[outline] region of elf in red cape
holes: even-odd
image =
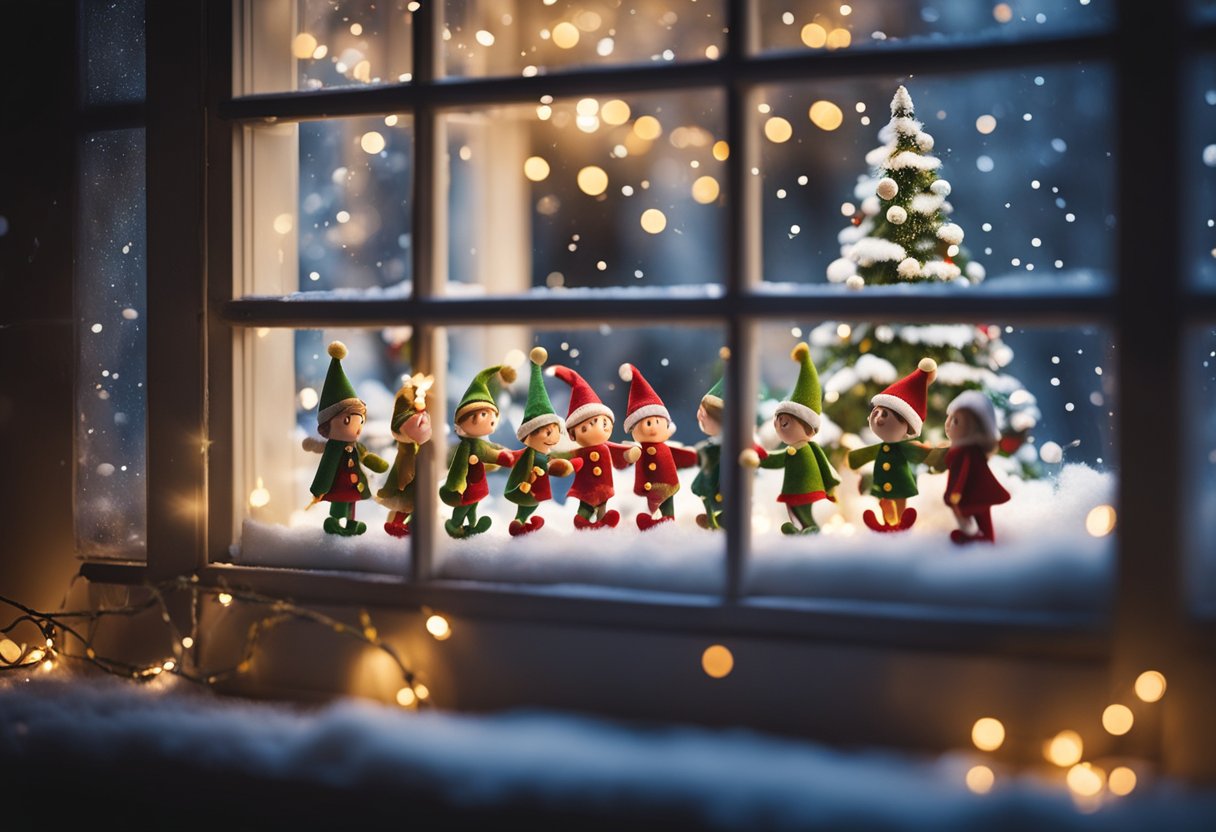
[[[636,518],[637,525],[643,531],[661,523],[674,520],[674,496],[680,488],[677,469],[697,466],[697,454],[693,449],[665,444],[676,430],[665,405],[634,365],[626,363],[618,368],[621,379],[630,383],[628,410],[623,424],[624,428],[640,446],[629,447],[625,455],[626,461],[635,465],[635,494],[646,497],[649,513],[639,513]],[[653,517],[656,511],[660,512],[660,518]]]
[[[594,529],[617,526],[620,518],[619,511],[607,509],[608,501],[615,495],[612,468],[623,468],[627,466],[626,455],[629,446],[609,441],[615,419],[613,411],[603,404],[589,384],[574,370],[561,365],[553,365],[546,372],[571,386],[571,396],[566,419],[567,434],[580,448],[568,456],[577,473],[567,495],[580,501],[573,523],[576,529]]]
[[[870,429],[880,441],[876,444],[852,451],[847,456],[848,465],[854,470],[873,460],[874,469],[871,495],[878,498],[882,517],[878,519],[872,510],[866,510],[862,518],[869,529],[881,532],[902,531],[911,527],[917,516],[915,509],[906,507],[907,500],[919,493],[914,466],[927,460],[934,449],[924,443],[913,441],[922,431],[927,409],[928,385],[936,378],[937,364],[933,359],[926,357],[921,359],[916,370],[889,386],[871,400],[872,410],[868,419]]]
[[[993,475],[988,464],[988,457],[1000,439],[994,407],[991,400],[979,390],[968,390],[959,394],[948,406],[945,433],[951,444],[946,453],[944,467],[949,471],[944,501],[953,509],[959,528],[951,532],[951,540],[958,545],[980,541],[995,542],[990,506],[1007,502],[1011,497]]]

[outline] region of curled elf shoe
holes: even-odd
[[[526,533],[527,527],[524,523],[516,519],[511,521],[508,526],[508,532],[510,536],[515,537]]]
[[[951,532],[950,538],[953,543],[960,545],[979,542],[991,543],[994,540],[980,533],[972,535],[957,529]]]
[[[576,529],[584,529],[582,530],[597,528],[599,524],[592,521],[582,516],[576,514],[573,519],[573,524]]]
[[[487,516],[483,516],[478,519],[475,525],[469,525],[465,527],[467,536],[485,533],[490,527],[492,523],[491,517]]]
[[[323,528],[326,533],[333,534],[342,534],[343,532],[338,520],[332,516],[324,519]]]
[[[787,521],[781,525],[780,530],[783,534],[790,535],[796,535],[801,533],[801,531],[794,523]]]
[[[462,538],[466,536],[465,527],[462,525],[450,519],[444,522],[444,528],[448,535],[453,538],[458,539]]]
[[[391,536],[399,538],[409,537],[410,533],[410,527],[404,523],[396,522],[386,522],[384,525],[385,532]]]
[[[343,533],[348,536],[355,536],[362,535],[367,529],[366,523],[362,521],[355,521],[352,526],[348,520],[348,525],[344,528]]]
[[[662,523],[674,520],[674,516],[663,516],[657,519],[647,514],[639,514],[636,519],[639,529],[644,531]]]
[[[528,521],[527,526],[528,531],[535,531],[540,529],[544,525],[545,521],[543,517],[539,516],[534,516]]]
[[[600,521],[596,523],[596,527],[616,527],[620,519],[620,513],[616,510],[608,510]]]
[[[698,527],[709,530],[721,530],[723,527],[718,519],[716,513],[712,520],[708,514],[698,514],[695,519]]]

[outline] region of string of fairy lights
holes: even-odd
[[[80,665],[138,682],[148,682],[167,674],[204,686],[212,686],[249,672],[264,635],[288,621],[309,622],[386,654],[401,675],[402,685],[395,696],[398,704],[406,708],[422,708],[431,694],[393,645],[382,639],[367,609],[359,609],[357,625],[282,598],[274,597],[246,589],[203,585],[196,576],[182,576],[161,582],[140,584],[122,604],[102,604],[90,609],[37,610],[0,593],[0,605],[15,610],[15,617],[0,629],[0,673],[52,671],[59,663]],[[205,667],[199,664],[198,647],[201,602],[208,598],[224,608],[240,601],[244,609],[262,611],[248,625],[240,648],[226,663]],[[102,624],[107,620],[129,618],[156,611],[167,630],[169,649],[154,660],[138,664],[103,652],[98,647]],[[426,629],[436,640],[445,640],[452,632],[445,617],[431,612],[426,620]],[[188,628],[181,628],[169,611],[174,600],[184,595],[189,601],[190,619]],[[14,640],[29,633],[37,637],[21,642]]]

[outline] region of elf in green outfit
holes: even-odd
[[[906,507],[907,499],[918,494],[914,466],[927,460],[933,451],[930,446],[912,440],[921,434],[926,413],[928,385],[935,379],[937,367],[935,360],[926,357],[921,359],[916,370],[888,387],[871,400],[872,410],[868,420],[870,429],[880,441],[875,444],[852,451],[847,456],[848,467],[856,469],[869,462],[874,461],[873,482],[870,493],[879,499],[881,519],[871,510],[864,511],[863,519],[867,527],[878,532],[902,531],[912,527],[917,515],[915,509]]]
[[[331,358],[318,407],[318,431],[326,440],[322,452],[322,458],[310,488],[313,498],[308,507],[324,500],[331,503],[330,516],[325,519],[323,526],[326,533],[348,536],[363,534],[367,524],[355,520],[355,504],[371,496],[363,466],[381,474],[389,468],[388,463],[358,442],[367,414],[366,404],[358,398],[340,363],[348,352],[343,342],[335,341],[329,344],[327,351]],[[305,439],[304,448],[314,450],[314,440]]]
[[[430,440],[432,429],[427,407],[426,396],[434,380],[432,376],[419,373],[405,378],[395,397],[393,413],[390,424],[391,433],[396,442],[397,453],[385,482],[375,495],[375,499],[389,510],[388,521],[384,524],[385,532],[394,537],[406,537],[411,533],[409,523],[415,508],[415,480],[417,457],[421,445]]]
[[[761,459],[756,449],[745,449],[740,456],[740,463],[749,468],[784,469],[783,486],[777,501],[786,504],[789,521],[782,524],[781,531],[788,535],[818,533],[819,527],[813,518],[812,505],[823,498],[835,501],[834,491],[840,480],[821,447],[812,440],[821,425],[822,393],[816,368],[810,357],[808,344],[801,342],[792,350],[791,359],[800,364],[798,380],[789,398],[778,405],[774,417],[774,428],[786,447]]]
[[[525,447],[517,451],[501,450],[496,458],[500,466],[512,465],[504,496],[518,506],[516,516],[508,526],[510,536],[524,535],[540,529],[544,523],[544,517],[533,515],[540,503],[553,498],[549,476],[569,476],[575,468],[567,459],[550,457],[565,428],[562,418],[555,413],[543,383],[542,367],[548,356],[547,351],[538,345],[531,350],[530,359],[532,364],[527,402],[522,423],[516,431],[517,438],[524,442]]]
[[[483,369],[471,382],[454,414],[454,430],[460,440],[451,457],[447,479],[439,490],[440,500],[453,508],[452,518],[444,522],[445,531],[453,538],[463,538],[488,531],[492,521],[489,516],[477,517],[477,504],[490,493],[486,476],[487,467],[492,467],[503,447],[484,439],[492,434],[498,422],[499,414],[490,387],[495,380],[508,384],[516,379],[514,367],[499,365]]]

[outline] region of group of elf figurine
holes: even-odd
[[[647,510],[635,518],[641,531],[674,519],[674,497],[680,487],[677,469],[700,468],[690,488],[706,508],[695,520],[704,529],[721,529],[720,439],[724,407],[722,378],[702,397],[696,419],[707,439],[692,447],[667,444],[676,429],[663,402],[633,364],[620,365],[620,377],[631,385],[623,427],[636,444],[610,442],[615,416],[576,370],[554,365],[547,372],[572,387],[566,419],[554,412],[541,373],[548,351],[537,346],[531,350],[531,372],[526,406],[516,435],[524,447],[512,451],[488,440],[500,420],[491,384],[514,382],[516,371],[508,365],[489,366],[474,377],[454,412],[454,432],[459,438],[438,496],[453,510],[443,527],[452,538],[466,538],[488,531],[492,518],[476,515],[479,502],[489,495],[487,469],[510,467],[504,497],[518,508],[507,530],[512,537],[535,532],[545,524],[536,509],[552,497],[550,477],[575,476],[567,494],[580,502],[573,523],[576,529],[615,527],[621,516],[607,505],[615,494],[612,469],[635,466],[634,493],[646,499]],[[925,357],[915,370],[873,397],[868,426],[880,442],[848,452],[847,463],[853,470],[873,461],[872,496],[878,498],[879,514],[867,509],[862,516],[868,528],[880,533],[909,530],[917,514],[906,502],[917,494],[916,465],[948,473],[944,499],[954,512],[958,527],[950,534],[953,542],[995,541],[990,507],[1010,499],[989,468],[988,459],[999,438],[993,402],[977,389],[963,392],[948,405],[945,433],[950,445],[935,448],[916,440],[923,430],[929,386],[936,375],[936,362]],[[414,477],[418,448],[431,439],[432,427],[425,407],[431,376],[408,377],[396,395],[390,427],[398,452],[392,466],[358,442],[367,411],[340,366],[347,348],[335,341],[328,348],[331,361],[319,403],[318,431],[326,442],[305,441],[305,447],[323,454],[310,490],[315,502],[330,501],[330,516],[323,521],[326,533],[361,535],[367,526],[354,518],[356,503],[371,496],[364,468],[390,475],[373,497],[390,511],[384,530],[395,537],[408,536],[415,506]],[[775,410],[774,429],[785,447],[768,453],[758,443],[740,453],[741,466],[784,470],[780,501],[790,517],[780,531],[792,535],[818,532],[811,506],[822,498],[834,501],[840,479],[815,439],[822,421],[822,396],[818,374],[805,343],[799,343],[790,354],[800,369],[793,391]],[[564,432],[578,446],[576,450],[556,450]]]

